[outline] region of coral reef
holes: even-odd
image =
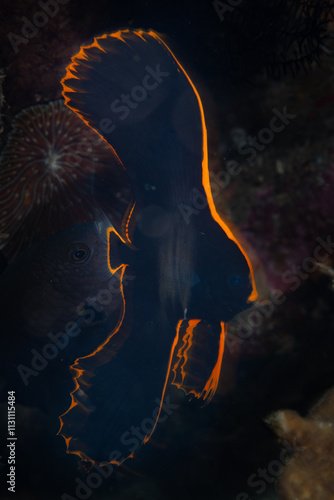
[[[96,219],[96,208],[103,207],[115,224],[120,223],[131,199],[129,188],[125,189],[126,173],[111,148],[90,128],[59,100],[45,105],[39,105],[27,108],[17,115],[12,124],[13,128],[1,157],[0,178],[0,248],[10,261],[32,244],[53,234],[70,225],[90,221]]]
[[[334,389],[330,389],[318,402],[307,417],[303,418],[297,412],[290,410],[284,410],[273,413],[267,420],[281,440],[288,442],[294,449],[293,456],[285,460],[286,464],[278,480],[279,497],[283,500],[293,500],[297,498],[301,500],[329,500],[334,498],[334,479],[333,475],[334,459]]]
[[[6,80],[4,91],[10,110],[10,116],[14,115],[29,105],[46,102],[61,97],[60,78],[65,69],[67,62],[73,53],[78,37],[73,29],[69,16],[69,6],[64,2],[46,5],[46,10],[33,0],[13,2],[4,1],[1,7],[2,11],[2,17],[7,21],[0,27],[0,36],[2,40],[0,54],[2,66],[6,68]]]
[[[238,174],[230,177],[229,182],[221,191],[237,224],[253,249],[265,272],[269,287],[277,288],[285,292],[294,290],[290,276],[299,272],[296,268],[313,257],[320,238],[326,241],[334,232],[334,153],[331,143],[334,131],[333,122],[333,65],[329,60],[323,67],[309,75],[306,82],[304,77],[293,78],[287,77],[284,81],[270,84],[261,79],[258,88],[249,89],[251,103],[250,107],[244,100],[244,109],[240,108],[226,132],[226,141],[223,145],[225,158],[223,170],[230,161],[236,162]],[[289,118],[278,133],[271,130],[270,123],[285,110]],[[327,265],[332,265],[332,252],[328,251]],[[306,271],[305,279],[318,269],[314,266],[311,272]],[[243,109],[249,110],[247,117]],[[300,272],[305,275],[305,269]]]
[[[323,171],[320,166],[310,165],[303,175],[294,181],[285,184],[283,188],[277,190],[271,183],[256,189],[256,203],[251,209],[247,220],[242,226],[245,235],[249,242],[257,251],[262,263],[266,263],[266,272],[271,286],[287,291],[294,285],[290,278],[293,274],[297,275],[299,271],[292,271],[306,259],[312,257],[317,244],[317,238],[322,237],[325,241],[329,234],[334,232],[333,210],[334,180],[334,164],[330,164],[327,171]],[[328,262],[332,263],[331,254],[328,254]],[[270,254],[272,258],[268,259]]]

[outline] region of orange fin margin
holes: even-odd
[[[191,395],[208,403],[211,401],[217,389],[218,385],[224,349],[225,338],[227,330],[227,324],[222,322],[220,325],[220,332],[217,331],[212,337],[212,326],[198,319],[196,320],[185,320],[180,324],[179,339],[175,350],[174,363],[172,368],[173,374],[173,378],[171,383],[184,391],[187,395]]]

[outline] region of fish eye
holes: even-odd
[[[89,259],[91,253],[89,248],[84,244],[78,244],[69,250],[68,254],[68,258],[71,263],[77,264],[81,264],[85,262]]]

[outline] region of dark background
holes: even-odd
[[[333,351],[333,293],[331,277],[318,271],[310,273],[294,292],[282,280],[282,274],[313,254],[317,238],[333,234],[333,106],[331,42],[331,2],[318,2],[315,9],[308,8],[306,2],[270,1],[244,1],[220,18],[211,2],[181,0],[177,2],[81,1],[69,0],[44,27],[15,53],[7,37],[10,32],[21,35],[24,15],[29,21],[40,8],[37,2],[4,1],[1,6],[2,128],[1,142],[5,146],[13,117],[24,108],[61,97],[60,81],[71,56],[94,36],[124,28],[153,29],[165,35],[167,42],[198,86],[204,103],[209,134],[210,156],[216,171],[223,171],[229,158],[237,160],[244,170],[222,191],[217,203],[221,211],[228,211],[250,246],[261,298],[267,298],[271,288],[281,289],[286,299],[233,353],[227,349],[223,362],[221,387],[214,401],[203,410],[193,402],[188,403],[176,392],[173,400],[182,404],[156,432],[150,445],[143,448],[136,459],[128,463],[85,498],[140,499],[150,500],[207,498],[211,500],[247,499],[239,493],[247,492],[250,498],[277,498],[272,474],[261,496],[258,487],[247,485],[248,477],[278,458],[281,445],[263,419],[276,409],[291,408],[304,414],[334,382]],[[86,472],[78,468],[76,457],[66,455],[62,438],[53,435],[42,411],[27,407],[21,412],[22,430],[18,443],[17,499],[60,498],[63,493],[74,495],[77,477],[87,482]],[[262,151],[251,164],[238,153],[234,134],[253,135],[268,124],[275,108],[282,110],[284,106],[298,117]],[[5,456],[2,460],[2,489],[7,467]],[[331,270],[332,258],[329,254],[326,264]],[[11,497],[4,487],[4,498]],[[0,417],[6,420],[5,407]]]

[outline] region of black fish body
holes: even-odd
[[[207,268],[202,274],[202,284],[206,278],[209,294],[217,275],[220,282],[220,291],[212,290],[213,295],[221,295],[210,301],[210,309],[219,308],[220,321],[227,321],[243,308],[252,292],[252,284],[249,279],[250,270],[244,255],[213,218],[204,185],[207,159],[206,132],[203,111],[196,89],[175,57],[161,39],[154,33],[124,31],[101,37],[96,44],[84,50],[85,64],[81,64],[80,54],[73,61],[63,82],[66,104],[76,112],[112,146],[125,167],[131,183],[136,203],[132,217],[137,223],[132,243],[139,248],[159,247],[159,264],[162,269],[170,261],[175,273],[174,282],[181,273],[177,268],[187,262],[196,274],[196,266]],[[195,210],[194,197],[202,201],[203,209]],[[188,285],[186,281],[178,285],[185,289]],[[231,304],[227,306],[227,299],[222,296],[231,297]],[[95,61],[98,52],[100,59]]]
[[[61,425],[59,433],[65,438],[68,452],[77,454],[83,461],[121,463],[133,455],[141,445],[149,440],[159,419],[168,384],[174,384],[187,394],[209,402],[217,389],[227,323],[236,314],[249,306],[256,296],[247,256],[215,209],[209,181],[205,119],[199,95],[187,74],[170,50],[155,32],[123,31],[97,38],[91,46],[82,48],[72,61],[62,82],[65,102],[112,147],[127,171],[135,199],[124,221],[122,233],[109,232],[109,246],[118,250],[110,253],[100,269],[116,272],[129,260],[128,270],[133,279],[131,286],[125,286],[120,278],[123,302],[118,322],[107,339],[88,353],[92,344],[83,345],[71,367],[74,383],[67,412],[60,417]],[[129,439],[133,427],[142,429],[142,436],[136,447]],[[194,209],[194,197],[203,201],[202,207]],[[63,294],[65,298],[72,297],[71,288]],[[79,287],[80,295],[85,287]]]

